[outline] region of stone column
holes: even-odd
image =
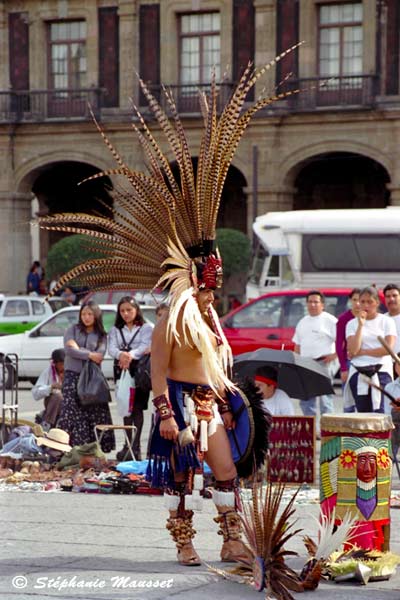
[[[255,63],[257,67],[267,64],[276,57],[276,0],[254,0],[255,14]],[[255,90],[256,99],[265,86],[267,92],[272,93],[275,87],[275,68],[273,67],[263,75],[261,79],[257,84]]]
[[[138,21],[136,3],[131,0],[120,0],[118,15],[119,13],[120,51],[120,69],[119,73],[120,81],[120,108],[131,109],[130,99],[133,98],[137,103],[138,91],[138,83],[135,75],[135,71],[139,71],[139,42]]]
[[[0,270],[0,292],[15,293],[21,292],[24,293],[26,289],[26,277],[33,260],[31,254],[30,226],[32,193],[0,192],[0,193],[0,238],[2,241],[2,267]]]
[[[0,89],[4,90],[8,89],[10,85],[9,62],[8,32],[8,15],[5,10],[5,3],[0,3],[0,56],[3,67],[0,71]]]
[[[394,183],[388,183],[387,182],[386,187],[390,192],[390,205],[393,206],[400,206],[400,182],[396,182]]]

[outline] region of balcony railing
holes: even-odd
[[[288,104],[291,111],[311,110],[317,108],[356,107],[372,107],[375,101],[377,76],[373,75],[356,75],[330,78],[325,77],[305,78],[294,81],[290,81],[290,89],[300,89],[301,92],[290,97]]]
[[[173,97],[179,114],[200,114],[201,112],[199,97],[199,91],[205,92],[207,95],[210,91],[210,84],[186,84],[184,85],[171,85],[165,86]],[[233,82],[226,82],[218,84],[217,112],[221,111],[230,97],[235,86]],[[160,85],[153,85],[148,87],[168,115],[170,111],[169,105]],[[140,103],[147,106],[147,101]]]
[[[82,89],[9,91],[0,91],[0,123],[41,122],[52,120],[90,120],[89,104],[97,117],[101,117],[101,110],[106,107],[105,100],[106,89],[98,88]],[[350,107],[373,107],[377,90],[377,77],[373,75],[356,75],[329,79],[320,77],[291,80],[285,83],[285,88],[280,90],[301,88],[302,92],[289,97],[286,102],[278,102],[272,105],[267,114],[274,114],[276,110],[293,113],[318,109],[334,109]],[[184,116],[201,114],[198,90],[209,93],[209,84],[194,85],[172,85],[166,86],[174,98],[179,114]],[[217,109],[219,114],[234,90],[235,84],[231,82],[225,82],[218,85],[219,90]],[[148,86],[166,112],[170,114],[170,108],[160,85]],[[132,114],[128,114],[126,110],[116,107],[112,109],[113,115],[124,120],[132,118]],[[140,98],[140,106],[145,116],[150,115],[146,99]]]
[[[38,90],[20,91],[0,91],[0,122],[36,122],[54,119],[90,119],[89,104],[95,115],[102,106],[104,90],[97,88],[87,89]]]

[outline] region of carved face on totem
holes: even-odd
[[[357,457],[357,479],[358,479],[365,483],[369,483],[375,479],[377,474],[377,467],[376,452],[360,452]]]

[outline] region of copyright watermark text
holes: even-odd
[[[75,575],[69,578],[60,576],[54,577],[35,577],[30,583],[25,575],[18,575],[12,578],[12,586],[16,589],[23,589],[30,585],[34,589],[54,589],[58,590],[73,589],[101,589],[109,587],[113,588],[126,589],[134,588],[139,589],[171,588],[173,585],[173,578],[165,579],[140,579],[129,576],[113,576],[105,579],[97,578],[87,579],[79,577]]]

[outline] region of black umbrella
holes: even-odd
[[[234,374],[240,377],[254,377],[258,368],[269,366],[274,367],[278,373],[278,387],[287,393],[290,397],[305,400],[312,397],[327,394],[334,394],[331,381],[326,369],[316,361],[310,358],[301,356],[291,351],[282,351],[265,348],[261,348],[255,351],[241,354],[235,357],[233,366]]]

